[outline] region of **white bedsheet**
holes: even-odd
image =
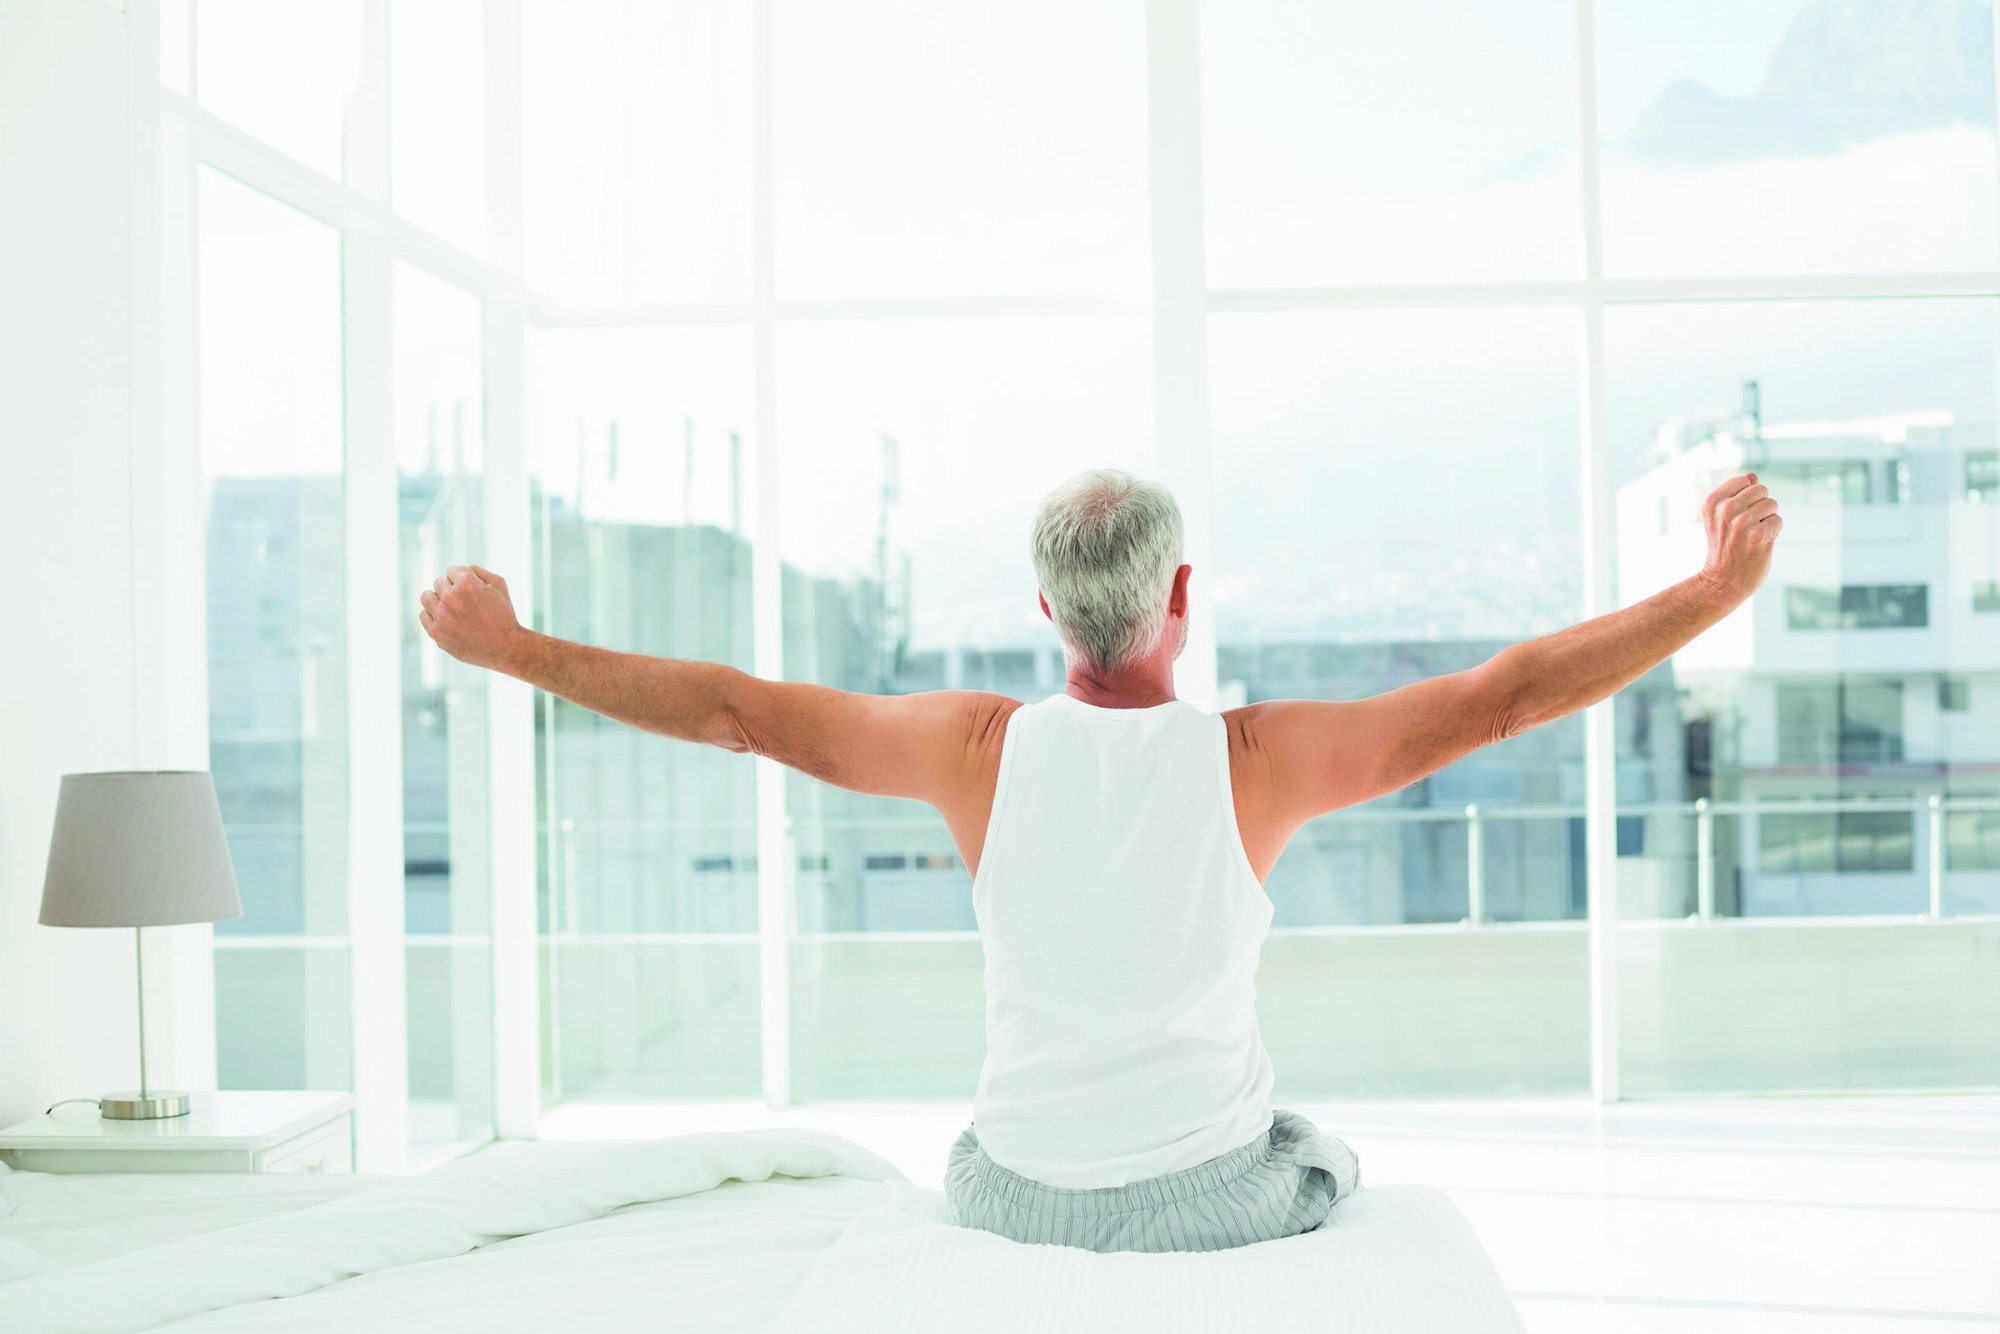
[[[383,1270],[287,1300],[239,1306],[162,1326],[173,1334],[243,1334],[247,1331],[323,1334],[392,1331],[524,1331],[587,1330],[594,1334],[668,1330],[763,1334],[783,1311],[808,1273],[863,1210],[895,1210],[895,1191],[915,1189],[895,1183],[826,1178],[727,1184],[698,1195],[629,1208],[592,1221],[499,1243],[465,1254]]]
[[[737,1205],[718,1189],[726,1182],[768,1182],[775,1178],[847,1178],[843,1184],[907,1183],[890,1163],[850,1140],[815,1130],[760,1130],[689,1135],[661,1141],[523,1145],[494,1149],[425,1174],[346,1194],[305,1209],[0,1284],[0,1329],[13,1334],[77,1334],[154,1328],[332,1330],[440,1327],[410,1315],[411,1293],[431,1287],[460,1295],[447,1328],[534,1329],[569,1323],[576,1308],[563,1265],[544,1283],[496,1293],[493,1283],[510,1269],[501,1244],[514,1237],[552,1243],[556,1234],[637,1204],[710,1197],[680,1214],[682,1219]],[[663,1311],[676,1311],[691,1328],[730,1328],[698,1305],[714,1255],[684,1256],[654,1245],[655,1270],[635,1275],[635,1284],[657,1286],[656,1300],[627,1311],[611,1328],[659,1328]],[[745,1264],[776,1263],[797,1244],[799,1228],[782,1226],[784,1210],[742,1205],[757,1222],[738,1237]],[[838,1222],[816,1234],[800,1273],[842,1230]],[[877,1191],[869,1202],[887,1204],[892,1197]],[[851,1219],[859,1203],[842,1208]]]
[[[708,1330],[764,1334],[828,1334],[832,1331],[1158,1330],[1520,1331],[1519,1320],[1470,1229],[1446,1196],[1420,1187],[1375,1187],[1336,1207],[1332,1226],[1304,1237],[1200,1255],[1108,1255],[1017,1243],[945,1224],[943,1196],[911,1185],[885,1160],[841,1137],[812,1130],[757,1130],[638,1142],[526,1145],[495,1149],[415,1178],[54,1178],[22,1173],[1,1179],[0,1323],[7,1334],[164,1328],[179,1334],[428,1330]],[[16,1247],[18,1277],[8,1282],[8,1246]]]
[[[1206,1331],[1337,1331],[1347,1334],[1522,1334],[1520,1317],[1474,1234],[1449,1197],[1432,1188],[1406,1185],[1365,1189],[1336,1206],[1326,1225],[1311,1233],[1218,1252],[1099,1254],[1063,1246],[1032,1245],[904,1214],[874,1209],[858,1217],[806,1278],[769,1334],[833,1334],[838,1331],[980,1334],[1030,1330],[1040,1334],[1113,1331],[1153,1334]]]
[[[44,1268],[67,1268],[107,1259],[123,1253],[290,1213],[395,1180],[384,1176],[250,1173],[59,1175],[17,1171],[0,1177],[0,1256],[10,1247],[40,1256]],[[4,1258],[0,1260],[0,1283],[9,1277]]]

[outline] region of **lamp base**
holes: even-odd
[[[188,1093],[170,1090],[148,1090],[143,1093],[136,1091],[122,1091],[105,1094],[99,1101],[100,1115],[106,1119],[141,1120],[170,1118],[188,1114],[192,1108]]]

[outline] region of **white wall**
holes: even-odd
[[[163,655],[158,606],[135,605],[135,583],[156,604],[164,553],[156,537],[134,544],[134,460],[140,464],[142,515],[162,485],[157,432],[134,412],[134,237],[150,230],[152,210],[135,211],[134,183],[151,181],[151,170],[135,171],[131,145],[158,133],[149,104],[134,107],[126,14],[100,0],[8,0],[0,6],[0,1124],[9,1124],[60,1098],[91,1096],[137,1083],[132,933],[44,928],[35,922],[59,776],[70,771],[205,764],[201,755],[166,754],[162,693],[140,666]],[[147,933],[153,1083],[200,1073],[174,1061],[175,991],[192,980],[184,959],[207,928],[183,927]],[[156,339],[155,318],[142,300],[138,322]],[[181,1021],[198,1029],[208,1018],[181,1005]]]

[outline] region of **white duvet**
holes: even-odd
[[[0,1177],[0,1331],[23,1334],[163,1328],[187,1334],[258,1330],[705,1330],[808,1334],[843,1331],[1264,1329],[1518,1331],[1521,1325],[1470,1230],[1444,1195],[1417,1187],[1378,1187],[1338,1206],[1331,1226],[1310,1235],[1204,1255],[1107,1255],[1017,1243],[946,1224],[942,1195],[910,1185],[890,1163],[857,1144],[826,1132],[791,1129],[700,1134],[656,1141],[499,1147],[417,1177],[287,1184],[283,1178],[60,1178],[24,1173]]]

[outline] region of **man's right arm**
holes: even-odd
[[[1627,608],[1503,650],[1475,668],[1426,680],[1351,703],[1279,699],[1229,711],[1239,821],[1253,864],[1263,873],[1295,830],[1311,818],[1397,790],[1487,744],[1503,740],[1597,703],[1645,674],[1745,601],[1762,581],[1782,521],[1766,489],[1749,473],[1723,482],[1703,504],[1710,554],[1701,572]]]

